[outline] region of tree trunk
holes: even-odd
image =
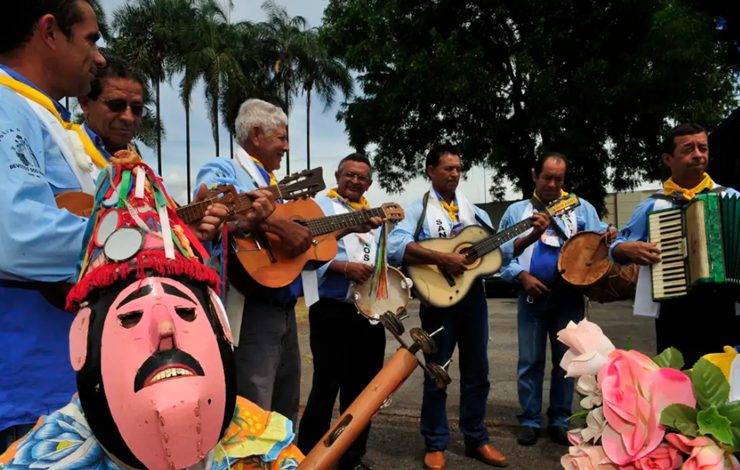
[[[229,138],[230,154],[230,158],[233,159],[234,157],[234,147],[233,145],[234,141],[234,137],[233,133],[229,132],[230,140]]]
[[[287,118],[289,115],[290,104],[289,99],[289,87],[287,81],[284,84],[285,104],[286,108],[285,112]],[[286,152],[286,174],[290,174],[290,151],[289,148]],[[286,124],[286,135],[289,143],[289,118]]]
[[[157,145],[157,155],[158,173],[161,177],[162,173],[162,165],[161,142],[161,126],[160,103],[160,84],[159,80],[156,80],[155,90],[156,98],[156,109],[157,119],[156,123]]]
[[[311,99],[311,87],[309,86],[306,90],[307,114],[306,120],[307,122],[306,133],[307,133],[306,137],[307,147],[307,157],[306,168],[309,169],[311,168],[310,163],[310,121]]]
[[[190,136],[189,109],[189,100],[185,104],[186,135],[186,161],[187,183],[187,199],[188,205],[191,201],[191,159]]]
[[[216,101],[211,112],[212,116],[213,124],[213,136],[215,145],[216,157],[220,156],[219,127],[218,129],[219,124],[218,113],[218,105],[217,101]]]

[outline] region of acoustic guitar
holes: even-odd
[[[335,232],[367,223],[371,217],[382,217],[393,222],[401,221],[404,216],[403,209],[396,203],[387,203],[377,208],[329,216],[325,216],[319,206],[312,199],[301,199],[277,205],[276,213],[308,227],[313,240],[312,245],[307,251],[296,257],[290,258],[282,248],[278,237],[269,232],[260,237],[248,236],[234,237],[232,245],[235,254],[241,264],[253,280],[266,287],[275,288],[283,287],[295,280],[304,268],[315,269],[334,258],[338,250]]]
[[[468,263],[463,274],[454,277],[440,269],[437,265],[420,264],[407,266],[407,271],[413,282],[415,291],[420,298],[435,307],[444,308],[454,305],[463,299],[478,278],[493,274],[501,268],[503,260],[500,246],[532,228],[533,221],[529,218],[493,235],[485,228],[478,226],[468,226],[453,238],[436,238],[419,241],[420,245],[428,249],[445,253],[457,252],[465,255]],[[573,210],[581,203],[575,195],[569,195],[554,201],[545,209],[551,217],[562,215]]]
[[[233,185],[224,184],[209,190],[206,194],[205,199],[177,208],[177,215],[187,224],[192,224],[203,218],[208,207],[212,204],[217,202],[226,206],[229,211],[229,219],[233,219],[236,215],[247,211],[251,207],[252,197],[245,193],[238,193]],[[287,176],[276,185],[272,185],[261,189],[270,191],[277,199],[292,200],[312,196],[325,189],[322,166],[314,169],[307,170]],[[78,191],[69,191],[57,195],[55,199],[58,207],[83,217],[89,217],[93,208],[94,200],[92,195]]]

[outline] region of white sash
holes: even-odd
[[[558,226],[562,229],[564,234],[569,238],[577,232],[577,219],[575,209],[561,216],[552,217],[556,224],[560,220]],[[540,240],[547,245],[556,247],[560,247],[564,242],[552,227],[548,227],[546,231],[541,235]],[[534,249],[536,243],[532,243],[524,249],[522,253],[518,256],[518,262],[527,272],[531,272],[531,262]],[[521,215],[520,221],[526,220],[532,216],[534,212],[534,208],[530,200]],[[520,237],[527,236],[533,229],[531,228],[525,232]]]
[[[455,224],[451,220],[447,211],[441,206],[436,192],[433,187],[430,187],[426,215],[426,228],[431,238],[448,238],[452,236],[452,229]],[[477,224],[474,207],[460,190],[456,190],[455,195],[456,203],[458,207],[458,217],[459,223],[464,227]]]
[[[660,303],[652,301],[652,279],[650,266],[640,266],[638,273],[638,278],[633,307],[633,314],[636,316],[642,316],[654,318],[658,318],[660,311]],[[673,207],[672,201],[662,198],[656,198],[653,206],[652,211],[667,209]],[[736,315],[740,315],[740,303],[735,302],[735,311]],[[715,184],[715,188],[720,185]]]
[[[266,187],[269,186],[270,182],[266,181],[253,159],[249,155],[243,148],[239,147],[236,153],[236,157],[237,161],[242,167],[252,178],[258,188]]]
[[[370,265],[374,264],[377,248],[375,235],[376,229],[365,233],[351,233],[342,238],[349,261],[359,263]],[[344,204],[336,199],[332,199],[332,202],[335,215],[349,213],[350,209]]]
[[[20,94],[16,93],[21,98],[25,100],[47,130],[60,150],[68,165],[74,174],[83,192],[93,195],[95,194],[96,180],[99,171],[90,158],[85,152],[81,141],[74,131],[67,131],[60,123],[54,115],[43,106],[28,98]],[[0,69],[0,73],[9,76],[6,72]]]

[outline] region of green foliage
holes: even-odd
[[[698,408],[702,409],[706,409],[712,406],[720,406],[726,403],[729,397],[729,384],[722,372],[718,367],[705,359],[699,359],[692,368],[691,379],[693,388],[696,396]]]
[[[733,439],[730,420],[719,413],[717,407],[713,405],[708,408],[701,410],[697,413],[696,420],[699,427],[699,432],[704,435],[711,435],[720,442],[727,445],[732,445]]]
[[[736,401],[720,405],[718,408],[719,413],[730,421],[731,430],[733,437],[733,445],[734,451],[740,450],[740,401]]]
[[[585,426],[587,417],[591,410],[580,410],[573,413],[569,418],[572,427],[576,428]]]
[[[699,429],[697,423],[697,412],[694,408],[681,404],[673,404],[663,409],[660,418],[660,423],[665,426],[676,430],[682,434],[690,437],[694,437],[698,435]]]
[[[511,179],[526,197],[534,189],[530,171],[538,153],[544,149],[558,149],[571,158],[567,187],[599,206],[608,182],[619,190],[660,175],[659,137],[675,121],[691,120],[714,126],[735,105],[733,76],[723,59],[727,45],[719,41],[712,17],[692,9],[680,0],[657,0],[649,2],[634,0],[577,1],[527,0],[441,0],[433,2],[411,2],[403,0],[332,0],[325,11],[323,33],[332,51],[356,71],[363,91],[345,105],[339,117],[344,120],[352,145],[361,150],[375,145],[374,159],[383,188],[400,191],[405,181],[421,173],[424,153],[435,142],[445,139],[460,145],[466,166],[484,162],[495,169],[495,177]]]
[[[662,352],[658,355],[653,358],[653,360],[658,366],[668,368],[672,368],[680,370],[684,365],[684,359],[682,353],[673,347],[669,347]]]

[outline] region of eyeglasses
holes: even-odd
[[[120,113],[125,111],[128,106],[131,110],[132,114],[138,117],[145,117],[148,113],[148,109],[142,103],[130,102],[124,99],[112,99],[103,101],[103,102],[109,110],[115,113]]]
[[[343,176],[348,179],[351,180],[356,179],[358,182],[363,183],[368,183],[370,180],[370,178],[366,176],[357,173],[351,172],[345,172]]]

